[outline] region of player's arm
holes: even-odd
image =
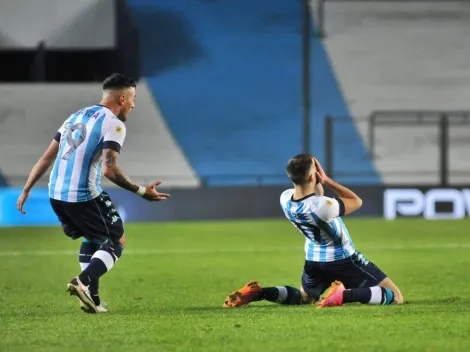
[[[22,214],[26,214],[23,207],[29,195],[29,193],[33,187],[37,182],[47,171],[54,162],[57,156],[59,148],[59,143],[56,137],[50,144],[45,153],[41,156],[32,169],[21,194],[17,201],[17,208]]]
[[[133,193],[137,193],[147,200],[154,201],[164,200],[169,198],[169,194],[161,193],[156,191],[155,187],[161,184],[161,180],[146,186],[141,186],[131,181],[129,177],[125,175],[119,166],[118,163],[119,152],[111,148],[103,149],[103,175],[116,185]]]
[[[341,208],[340,215],[347,215],[359,209],[362,205],[362,199],[356,194],[351,190],[343,186],[329,178],[324,171],[317,159],[315,159],[315,164],[317,175],[320,181],[320,183],[325,184],[330,188],[339,196],[338,200]]]
[[[118,162],[119,152],[113,149],[108,148],[102,150],[103,164],[103,175],[116,185],[122,188],[132,192],[137,193],[139,189],[140,185],[132,182],[123,172],[119,167]]]
[[[104,135],[103,149],[102,153],[103,165],[103,175],[119,187],[138,194],[147,200],[154,201],[164,200],[168,198],[168,194],[157,192],[155,187],[162,183],[158,181],[150,185],[145,186],[141,186],[133,182],[121,169],[118,164],[119,154],[124,141],[126,132],[124,124],[118,120],[113,120],[106,128]]]
[[[362,204],[362,199],[356,194],[351,190],[334,181],[329,178],[325,179],[325,184],[335,192],[339,196],[339,200],[341,200],[344,206],[344,215],[347,215],[361,208]]]

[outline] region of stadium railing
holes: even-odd
[[[465,153],[470,147],[470,141],[463,137],[470,132],[470,111],[462,111],[391,110],[387,111],[375,111],[367,117],[353,117],[327,116],[325,122],[325,166],[328,174],[334,177],[355,177],[371,175],[366,171],[352,175],[346,170],[338,170],[334,167],[336,159],[340,153],[348,153],[348,143],[347,136],[341,135],[341,124],[355,124],[355,128],[359,131],[368,150],[368,157],[375,163],[382,161],[389,162],[393,170],[381,171],[382,175],[389,176],[419,177],[435,175],[439,186],[445,187],[452,183],[462,183],[462,181],[456,181],[452,182],[451,178],[470,179],[470,163],[466,163]],[[405,157],[409,158],[414,156],[417,161],[421,161],[425,158],[429,159],[426,164],[431,168],[424,168],[417,165],[406,165],[400,164]]]

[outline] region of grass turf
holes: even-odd
[[[129,351],[294,351],[346,350],[377,351],[470,351],[470,282],[468,274],[470,255],[469,221],[440,221],[404,220],[389,222],[379,220],[353,219],[346,222],[357,248],[386,272],[402,290],[408,304],[401,306],[378,306],[352,305],[322,310],[307,306],[291,307],[262,302],[238,309],[221,309],[225,296],[249,280],[258,279],[263,286],[282,285],[299,285],[303,262],[303,239],[301,234],[286,221],[195,222],[168,224],[130,224],[126,226],[128,245],[116,267],[101,280],[101,298],[109,304],[110,314],[88,315],[81,312],[77,300],[65,293],[66,283],[79,272],[77,249],[80,242],[68,240],[58,228],[28,228],[0,229],[0,351]]]

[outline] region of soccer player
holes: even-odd
[[[348,231],[340,216],[351,214],[362,206],[362,200],[351,190],[335,182],[327,176],[319,162],[309,154],[301,154],[292,158],[287,164],[287,174],[295,187],[281,193],[280,202],[285,215],[290,221],[305,237],[305,248],[306,256],[300,290],[291,286],[282,286],[262,288],[257,281],[251,281],[242,288],[229,295],[225,300],[224,307],[239,307],[254,301],[264,300],[289,305],[305,304],[319,301],[321,295],[330,287],[329,292],[319,304],[319,308],[338,306],[352,302],[380,305],[395,303],[403,304],[403,297],[397,286],[373,263],[367,260],[360,252],[356,251]],[[323,183],[332,189],[339,197],[331,198],[323,196]]]
[[[114,74],[103,81],[103,95],[100,103],[81,109],[67,118],[56,134],[48,148],[33,168],[17,202],[17,208],[22,214],[26,214],[24,205],[33,186],[53,164],[49,184],[50,203],[62,226],[65,234],[73,240],[83,237],[79,253],[79,261],[82,272],[68,283],[67,291],[79,299],[83,310],[90,313],[105,313],[106,309],[101,303],[98,290],[100,278],[114,266],[120,257],[126,242],[122,221],[109,196],[100,186],[102,174],[118,186],[140,196],[149,201],[157,201],[166,200],[170,195],[155,190],[161,181],[145,186],[138,185],[130,180],[118,165],[119,154],[126,135],[125,121],[135,105],[136,93],[136,82],[120,74]]]

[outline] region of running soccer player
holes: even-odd
[[[225,300],[224,307],[239,307],[254,301],[264,300],[289,305],[305,304],[319,301],[321,295],[330,287],[329,292],[319,304],[319,308],[338,306],[353,302],[380,305],[395,303],[403,304],[403,297],[397,286],[373,263],[369,261],[355,249],[350,236],[341,216],[350,214],[362,207],[362,200],[351,190],[335,182],[327,176],[319,162],[309,154],[299,154],[291,159],[287,166],[287,173],[294,185],[294,189],[288,189],[281,194],[280,202],[285,215],[290,221],[305,237],[305,248],[306,256],[300,290],[291,286],[282,286],[262,288],[257,281],[251,281],[242,288],[229,295]],[[323,196],[323,183],[332,189],[338,196],[336,199]]]
[[[122,221],[109,196],[100,186],[100,180],[103,175],[117,185],[140,196],[149,201],[159,201],[167,199],[169,195],[155,190],[161,181],[145,186],[137,185],[127,177],[118,165],[119,154],[126,135],[125,121],[135,105],[136,91],[136,82],[120,74],[114,74],[103,81],[103,96],[100,104],[83,108],[70,116],[60,128],[46,151],[33,168],[17,202],[17,208],[22,214],[26,214],[24,205],[33,186],[53,164],[49,184],[50,203],[62,226],[65,234],[73,240],[83,237],[79,253],[79,261],[82,272],[68,283],[67,291],[79,299],[83,310],[90,313],[106,312],[106,308],[101,303],[98,290],[100,278],[114,266],[120,257],[126,242]]]

